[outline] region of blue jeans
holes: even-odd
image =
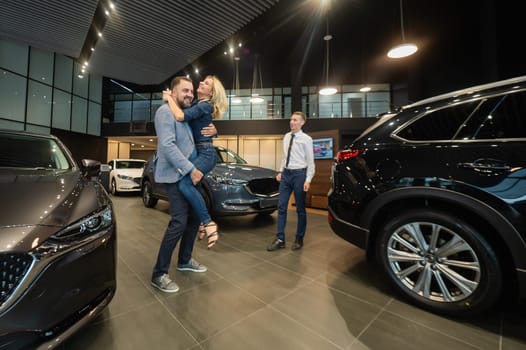
[[[178,264],[185,264],[189,262],[191,258],[195,240],[199,225],[199,221],[191,209],[188,202],[184,198],[179,191],[177,187],[177,183],[165,184],[169,201],[170,211],[171,217],[160,246],[156,263],[153,270],[152,279],[168,273],[174,249],[180,240],[178,259]]]
[[[188,202],[196,213],[201,223],[207,224],[211,221],[211,217],[208,212],[205,202],[200,192],[198,187],[194,185],[189,174],[186,174],[178,183],[178,188]],[[206,143],[196,143],[197,156],[195,158],[193,153],[189,160],[193,163],[195,167],[205,174],[211,171],[215,167],[217,159],[217,153],[211,141]]]
[[[285,240],[285,229],[287,218],[288,204],[291,194],[294,193],[295,198],[296,210],[298,218],[296,234],[296,240],[302,241],[304,237],[306,230],[307,221],[305,205],[306,201],[306,193],[304,190],[304,185],[306,178],[306,169],[292,171],[284,170],[282,173],[279,189],[278,210],[277,238],[284,242]]]
[[[204,199],[199,190],[200,185],[199,183],[196,187],[193,183],[189,175],[185,175],[177,184],[179,190],[186,200],[188,202],[199,219],[200,222],[207,224],[211,221],[211,217],[208,212]]]

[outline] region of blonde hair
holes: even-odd
[[[226,110],[228,106],[226,92],[222,83],[215,75],[210,75],[206,77],[213,79],[212,92],[210,100],[213,107],[212,115],[212,119],[220,119]]]

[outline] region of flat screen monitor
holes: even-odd
[[[313,138],[313,142],[314,158],[317,159],[332,159],[333,157],[333,139],[332,137],[328,137],[326,138]]]

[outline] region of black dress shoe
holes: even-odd
[[[301,249],[303,245],[303,241],[301,240],[296,240],[293,245],[292,244],[291,250],[293,250],[293,251]]]
[[[267,251],[274,251],[276,250],[285,248],[285,244],[284,242],[279,240],[280,239],[276,239],[267,247]]]

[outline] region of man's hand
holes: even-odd
[[[305,182],[303,187],[304,191],[304,192],[308,192],[310,188],[310,184],[309,182]]]
[[[206,137],[212,137],[216,135],[217,135],[217,130],[214,124],[212,123],[211,123],[207,126],[202,128],[201,130],[201,134]]]
[[[276,180],[279,182],[281,182],[282,173],[280,171],[276,176]]]
[[[194,168],[191,173],[190,176],[193,184],[196,185],[200,182],[203,177],[203,173],[199,170],[196,168]]]

